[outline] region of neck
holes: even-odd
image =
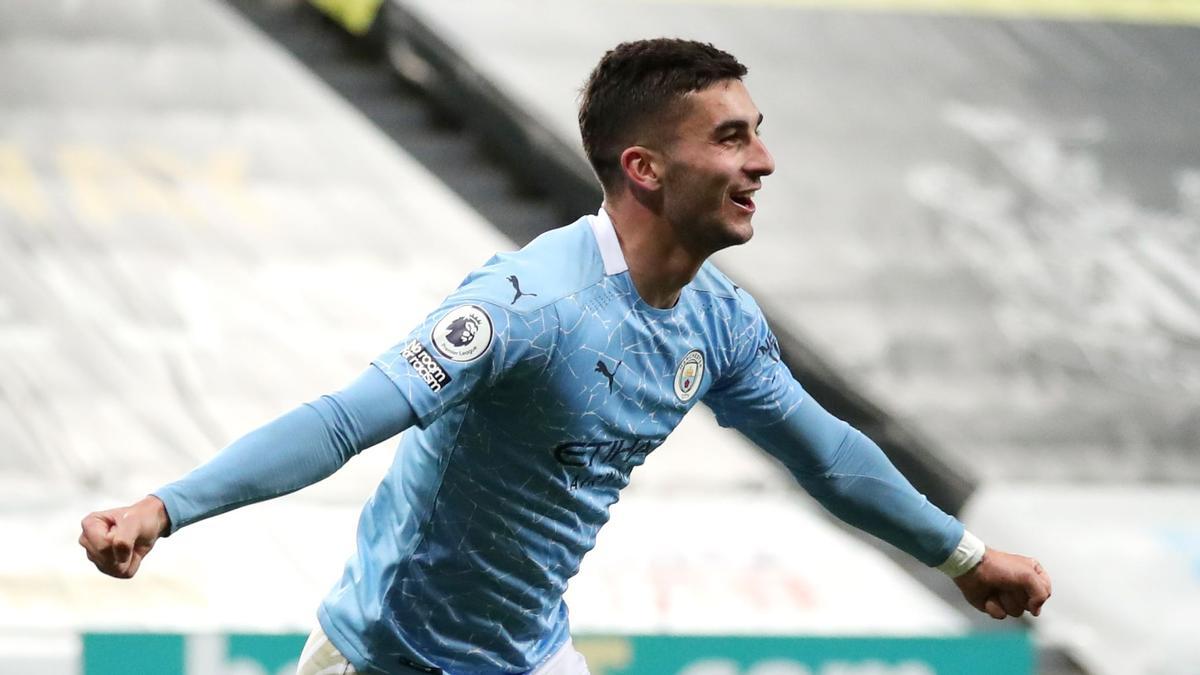
[[[707,256],[688,249],[680,239],[675,229],[664,219],[626,194],[610,202],[606,200],[604,207],[612,221],[635,288],[643,301],[655,308],[669,309],[677,303],[683,287],[694,278]]]

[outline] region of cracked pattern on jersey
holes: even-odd
[[[704,398],[725,425],[762,424],[777,420],[799,404],[804,394],[779,361],[777,347],[756,304],[707,265],[672,310],[656,310],[642,303],[627,273],[605,276],[599,259],[570,260],[593,235],[581,222],[541,238],[517,254],[501,256],[474,274],[405,339],[375,362],[406,395],[423,429],[406,433],[391,471],[364,512],[357,556],[349,563],[347,578],[326,603],[330,612],[378,612],[365,652],[381,652],[399,643],[454,674],[529,670],[566,638],[567,619],[561,596],[634,469],[663,442],[691,407]],[[464,305],[484,310],[494,333],[489,351],[467,364],[440,357],[431,342],[433,326]],[[689,384],[685,401],[676,392],[684,357],[696,350],[704,357],[699,382]],[[413,353],[432,357],[445,377],[430,386],[431,364],[420,365]],[[521,289],[537,289],[538,297],[513,296],[518,276]]]

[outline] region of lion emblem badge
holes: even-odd
[[[492,321],[486,311],[477,305],[461,305],[451,310],[435,324],[430,337],[434,347],[439,353],[455,362],[470,362],[482,356],[490,347],[493,336],[493,326]]]

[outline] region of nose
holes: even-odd
[[[751,174],[756,178],[772,174],[775,169],[775,163],[773,157],[760,136],[755,135],[753,139],[753,144],[751,156],[745,167],[746,172]]]

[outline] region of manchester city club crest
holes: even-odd
[[[487,351],[492,341],[493,333],[492,321],[486,311],[475,305],[462,305],[451,310],[436,323],[431,334],[431,341],[436,350],[445,357],[457,362],[468,362],[477,359]]]
[[[677,369],[674,381],[674,390],[677,397],[682,401],[687,401],[691,399],[699,388],[704,372],[704,353],[697,349],[693,349],[684,356]]]

